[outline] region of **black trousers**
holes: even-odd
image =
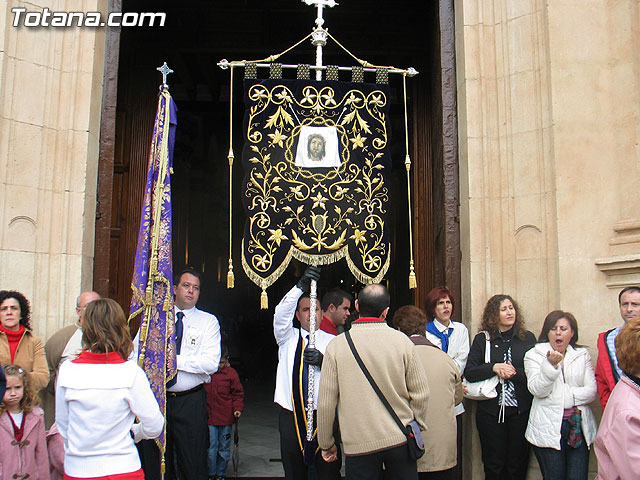
[[[454,468],[445,470],[432,472],[418,472],[418,480],[453,480]]]
[[[449,477],[453,480],[462,480],[462,417],[464,413],[456,415],[456,419],[457,441],[456,443],[457,447],[457,464],[452,468],[451,477]]]
[[[165,479],[169,480],[175,478],[182,480],[208,480],[208,448],[209,444],[208,421],[208,415],[206,407],[206,395],[202,385],[186,393],[173,394],[167,391],[167,453],[166,457],[167,473]]]
[[[505,423],[497,423],[497,413],[493,415],[480,409],[476,410],[476,424],[480,439],[482,453],[482,457],[486,480],[526,480],[530,451],[530,445],[524,436],[528,420],[528,412],[519,413],[517,407],[506,407]]]
[[[340,480],[340,470],[342,461],[340,447],[338,443],[338,459],[333,462],[326,462],[322,459],[320,450],[316,455],[314,465],[310,466],[305,465],[303,456],[300,449],[296,432],[293,412],[283,408],[281,408],[279,416],[279,425],[281,456],[286,480]]]
[[[187,392],[175,394],[167,393],[166,418],[167,429],[165,461],[166,467],[164,480],[208,480],[208,448],[209,444],[208,415],[206,408],[206,398],[204,389],[202,385]],[[145,440],[137,444],[146,480],[161,480],[160,461],[160,454],[154,440]]]
[[[417,463],[409,457],[408,448],[405,443],[399,446],[368,454],[360,455],[350,455],[345,457],[345,472],[347,480],[377,480],[382,478],[385,480],[418,480]]]

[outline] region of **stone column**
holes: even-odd
[[[75,320],[75,298],[82,290],[91,288],[94,247],[96,181],[105,38],[105,28],[68,27],[64,28],[12,26],[14,18],[11,8],[20,7],[29,12],[42,11],[44,4],[18,1],[1,1],[0,7],[0,110],[0,288],[21,290],[30,299],[32,307],[32,323],[36,334],[44,340],[62,326]],[[51,11],[106,11],[106,1],[95,0],[81,2],[63,1],[46,3]]]
[[[597,333],[621,322],[616,298],[621,286],[640,283],[640,160],[640,75],[638,2],[634,0],[607,1],[461,0],[455,3],[460,147],[460,177],[463,317],[475,335],[486,300],[495,293],[513,294],[523,308],[528,328],[537,335],[547,312],[559,308],[574,313],[580,325],[580,343],[587,345],[594,358]],[[483,476],[475,426],[468,420],[467,437],[471,442],[472,468],[467,470],[467,479]],[[530,478],[540,478],[537,466],[533,459]],[[599,412],[597,401],[591,407]]]

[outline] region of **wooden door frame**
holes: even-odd
[[[418,288],[414,295],[414,304],[423,306],[426,295],[433,286],[444,283],[453,291],[460,305],[461,281],[461,261],[459,215],[459,185],[457,107],[455,53],[455,28],[453,0],[439,0],[439,30],[433,33],[438,37],[434,39],[440,47],[433,80],[440,85],[440,95],[424,100],[431,105],[431,112],[441,112],[441,116],[414,111],[414,125],[413,176],[412,187],[414,194],[413,217],[414,247]],[[110,244],[112,205],[113,171],[115,154],[116,114],[120,37],[120,29],[110,28],[107,32],[100,137],[95,235],[95,251],[100,255],[94,254],[94,289],[103,296],[109,296],[109,276],[111,267]],[[109,0],[109,11],[121,11],[122,0]],[[459,307],[454,313],[454,319],[459,320]]]
[[[120,38],[120,28],[107,28],[105,51],[105,61],[100,132],[100,147],[98,169],[97,196],[95,231],[93,282],[93,289],[105,298],[109,296],[110,255],[113,179],[116,142],[116,115]],[[122,0],[109,0],[108,12],[118,12],[122,10]]]

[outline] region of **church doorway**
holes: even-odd
[[[236,126],[234,131],[233,254],[236,288],[227,290],[228,224],[229,73],[216,65],[219,60],[259,59],[284,50],[308,34],[314,26],[315,9],[298,0],[237,0],[225,3],[196,0],[160,3],[148,0],[111,0],[111,8],[127,11],[166,12],[166,26],[127,28],[108,34],[104,99],[102,126],[94,272],[94,289],[117,300],[127,312],[130,299],[130,286],[150,141],[161,75],[155,69],[166,61],[175,72],[167,80],[179,111],[172,184],[173,200],[173,271],[188,265],[204,272],[200,307],[217,315],[242,378],[274,381],[277,350],[271,329],[273,309],[305,267],[294,261],[277,283],[269,288],[269,310],[260,310],[259,290],[243,273],[239,248],[245,219],[240,196],[243,104],[241,69],[235,72],[233,111]],[[427,291],[437,284],[447,284],[460,298],[458,205],[457,134],[453,24],[453,0],[418,2],[411,0],[351,0],[324,11],[325,25],[333,36],[358,57],[375,64],[416,68],[421,74],[407,81],[409,138],[412,167],[414,254],[419,288],[408,290],[409,252],[402,77],[390,75],[391,109],[392,196],[389,217],[392,246],[391,266],[385,279],[392,294],[392,309],[410,303],[422,305]],[[323,269],[320,290],[338,286],[357,292],[358,287],[343,260]],[[280,58],[283,63],[315,63],[315,48],[308,42]],[[351,65],[355,62],[330,41],[325,49],[324,64]]]

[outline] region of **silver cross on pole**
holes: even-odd
[[[316,26],[312,34],[312,43],[316,48],[316,67],[317,67],[322,67],[322,47],[326,45],[327,35],[327,30],[323,28],[324,21],[323,16],[323,7],[333,7],[339,4],[334,0],[301,0],[307,5],[315,5],[317,8],[317,17],[315,21]],[[322,80],[322,70],[319,68],[316,71],[316,80]]]
[[[317,9],[317,17],[315,21],[316,26],[312,33],[312,43],[316,48],[316,66],[322,68],[322,47],[326,44],[327,36],[327,30],[323,29],[324,20],[322,14],[324,6],[331,7],[338,5],[335,0],[301,0],[307,5],[316,5]],[[310,442],[313,438],[314,423],[313,419],[314,413],[314,379],[315,367],[311,366],[308,373],[308,380],[307,403],[306,409],[307,417],[307,431],[306,439]],[[315,348],[315,334],[316,326],[315,309],[317,294],[317,285],[316,281],[312,279],[310,283],[310,309],[309,348]],[[316,71],[316,81],[322,80],[322,70],[319,68]]]
[[[174,71],[168,66],[166,62],[165,61],[161,67],[157,67],[157,70],[161,72],[163,77],[163,85],[166,85],[168,88],[167,80],[167,76],[172,73],[174,73]]]

